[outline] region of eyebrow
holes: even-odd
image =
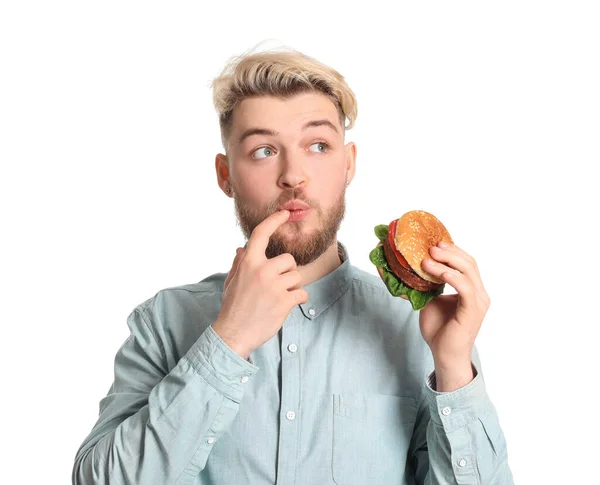
[[[279,132],[263,128],[250,128],[242,133],[238,141],[239,145],[247,138],[253,135],[260,135],[275,136],[279,135]],[[311,127],[326,126],[332,129],[338,134],[338,130],[335,125],[328,120],[324,119],[320,120],[314,120],[307,123],[302,127],[302,131],[303,131]]]

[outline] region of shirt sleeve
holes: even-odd
[[[209,325],[189,350],[168,373],[164,369],[166,360],[162,346],[152,330],[148,314],[138,307],[128,316],[130,335],[115,356],[114,381],[107,396],[101,400],[99,417],[91,432],[77,452],[72,475],[73,485],[110,484],[158,484],[175,483],[196,475],[203,469],[214,444],[230,425],[237,414],[246,383],[259,369],[229,348]]]
[[[421,403],[411,445],[412,455],[410,466],[418,484],[429,485],[471,484],[484,485],[513,485],[512,474],[508,465],[507,447],[495,408],[487,394],[476,350],[473,359],[474,379],[464,387],[451,392],[436,392],[435,387],[435,376],[433,372],[424,384],[424,398]]]

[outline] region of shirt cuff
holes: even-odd
[[[466,385],[456,390],[449,392],[439,392],[435,390],[435,372],[429,375],[426,381],[426,395],[429,403],[431,420],[438,425],[442,426],[447,433],[462,427],[478,419],[479,414],[490,402],[485,387],[483,378],[472,363],[474,379]]]
[[[259,368],[253,364],[251,360],[246,360],[229,347],[214,330],[212,326],[208,326],[184,357],[188,360],[194,369],[211,385],[218,391],[228,398],[236,402],[241,402],[245,385]]]

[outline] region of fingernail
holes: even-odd
[[[448,248],[450,246],[447,242],[441,241],[438,244],[438,246],[441,248]]]

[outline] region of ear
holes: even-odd
[[[356,168],[356,164],[357,148],[354,142],[350,142],[345,145],[346,174],[346,178],[350,183],[355,175]]]
[[[218,184],[221,189],[228,197],[232,197],[232,187],[230,179],[229,161],[226,155],[220,153],[216,155],[215,162],[215,166]],[[228,195],[227,189],[231,190]]]

